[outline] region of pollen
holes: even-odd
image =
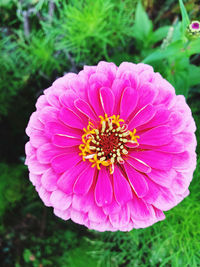
[[[106,113],[105,116],[99,116],[100,120],[97,127],[90,121],[86,129],[83,129],[84,133],[82,136],[82,144],[78,147],[81,151],[80,155],[82,156],[83,161],[88,160],[93,163],[92,167],[96,166],[99,171],[101,169],[101,165],[105,166],[109,168],[111,174],[113,174],[115,164],[124,164],[124,157],[126,157],[128,153],[129,149],[126,145],[129,143],[139,144],[137,140],[140,136],[136,136],[136,128],[132,132],[126,129],[129,129],[122,118],[121,120],[119,115],[115,115],[108,117]]]

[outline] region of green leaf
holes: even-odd
[[[187,55],[190,56],[194,54],[199,54],[200,52],[200,38],[198,39],[197,39],[193,41],[190,42],[187,47],[186,50]]]
[[[186,9],[184,5],[182,0],[179,0],[180,10],[181,8],[182,22],[182,34],[184,37],[185,31],[187,27],[190,23],[190,20]]]
[[[143,61],[143,63],[148,63],[157,61],[168,58],[172,56],[174,57],[178,53],[179,53],[181,57],[181,53],[185,52],[184,51],[180,52],[183,47],[183,45],[181,41],[177,41],[171,44],[167,47],[164,49],[159,48],[159,49],[154,52],[146,57]]]
[[[198,67],[192,64],[190,64],[189,67],[189,82],[190,86],[194,86],[200,84],[200,67]]]
[[[172,83],[172,84],[175,88],[176,92],[176,94],[180,94],[185,96],[187,98],[190,85],[189,80],[189,74],[188,76],[189,70],[189,60],[187,57],[183,57],[175,58],[173,57],[170,61],[172,62],[168,68],[168,71],[167,80]]]
[[[140,1],[139,0],[136,10],[135,19],[135,23],[133,28],[134,32],[133,34],[135,38],[141,41],[145,41],[145,40],[149,35],[152,31],[153,27],[152,22],[148,17],[148,16],[142,5]]]
[[[170,26],[164,26],[162,27],[161,27],[152,33],[152,34],[151,38],[153,43],[155,43],[165,38],[166,37],[169,30]]]

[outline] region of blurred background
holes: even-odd
[[[119,65],[122,61],[143,62],[150,64],[175,86],[177,94],[183,94],[191,108],[196,122],[197,128],[196,134],[199,142],[200,136],[200,38],[197,33],[192,35],[186,30],[187,19],[182,5],[182,17],[178,1],[145,0],[141,2],[134,0],[45,0],[0,0],[0,266],[19,267],[27,266],[40,267],[44,266],[67,267],[79,267],[86,266],[90,267],[157,266],[200,266],[200,170],[199,163],[190,187],[191,194],[179,205],[166,213],[166,220],[146,229],[133,230],[129,232],[109,232],[101,233],[89,230],[70,221],[65,222],[53,215],[52,208],[45,207],[39,198],[28,178],[28,172],[24,164],[25,157],[24,146],[28,139],[24,132],[31,114],[35,109],[36,100],[43,90],[51,85],[54,80],[68,72],[78,72],[86,65],[96,64],[101,60],[111,61]],[[193,0],[188,0],[184,2],[191,21],[200,19],[200,2]],[[200,154],[200,145],[196,152]]]

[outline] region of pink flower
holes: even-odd
[[[112,63],[101,62],[96,66],[87,66],[77,74],[69,73],[63,77],[56,80],[51,87],[44,91],[44,95],[40,96],[36,104],[36,110],[31,116],[26,131],[31,140],[26,145],[26,160],[30,173],[30,179],[37,191],[46,206],[53,206],[55,214],[65,220],[71,219],[75,222],[100,231],[128,231],[134,228],[143,228],[151,225],[165,218],[163,211],[169,210],[185,198],[189,193],[188,189],[196,164],[196,140],[194,132],[196,128],[190,109],[181,95],[176,96],[174,88],[148,65],[124,62],[118,68]]]

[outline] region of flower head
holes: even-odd
[[[191,37],[192,39],[200,37],[200,22],[196,20],[197,21],[192,21],[187,28],[187,33],[188,37]]]
[[[26,145],[26,160],[30,173],[30,179],[38,192],[45,205],[53,207],[55,214],[65,220],[70,219],[91,229],[102,231],[108,230],[113,231],[119,230],[128,231],[134,228],[146,227],[165,218],[163,211],[169,210],[176,205],[189,194],[188,188],[196,165],[196,153],[195,124],[188,106],[183,96],[176,96],[174,89],[159,73],[154,73],[151,66],[143,64],[134,64],[126,62],[117,67],[112,63],[101,62],[96,66],[87,66],[77,74],[70,73],[55,81],[52,86],[44,91],[44,95],[40,96],[36,104],[36,111],[32,114],[26,131],[31,140]]]

